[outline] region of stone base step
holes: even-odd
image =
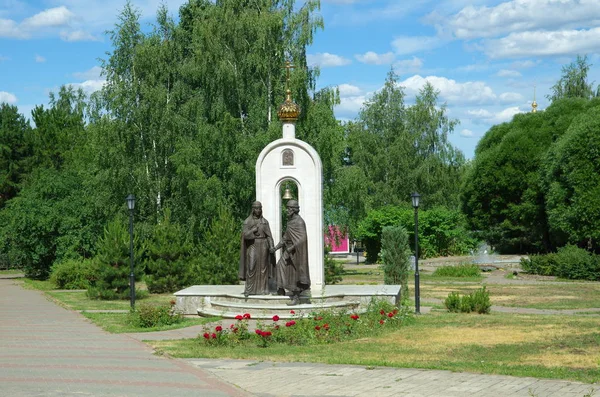
[[[297,305],[286,305],[291,301],[289,300],[285,303],[252,303],[228,302],[215,299],[209,299],[203,308],[198,308],[198,314],[202,316],[204,311],[211,310],[211,315],[215,312],[232,314],[232,317],[224,317],[227,318],[233,318],[237,315],[248,313],[255,318],[272,318],[275,314],[282,318],[295,317],[289,312],[293,311],[297,314],[302,312],[307,314],[324,310],[337,310],[341,311],[354,312],[358,310],[360,303],[359,301],[322,302],[314,303],[301,303]]]

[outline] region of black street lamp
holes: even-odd
[[[420,195],[414,191],[411,196],[412,200],[412,204],[415,211],[415,313],[420,315],[420,280],[418,264],[419,251],[418,250],[418,211]]]
[[[129,223],[130,245],[130,300],[131,310],[134,310],[135,306],[135,285],[134,264],[133,241],[133,213],[135,206],[135,195],[129,194],[126,199],[128,210],[129,208]]]

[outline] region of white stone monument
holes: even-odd
[[[323,212],[322,185],[322,164],[319,156],[315,149],[305,142],[295,138],[295,124],[300,112],[299,106],[292,101],[290,89],[288,90],[286,100],[280,107],[278,113],[280,119],[283,123],[283,134],[282,138],[272,142],[264,148],[257,159],[256,168],[256,199],[262,203],[264,217],[269,221],[275,242],[279,242],[282,235],[281,205],[282,207],[281,186],[289,180],[298,186],[298,200],[300,208],[300,215],[306,223],[308,243],[308,257],[311,282],[311,291],[313,295],[321,292],[324,286],[324,257]],[[281,252],[277,251],[278,260]]]

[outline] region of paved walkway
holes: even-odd
[[[89,322],[79,314],[59,307],[47,300],[41,292],[23,289],[10,280],[0,280],[0,396],[219,396],[251,396],[270,397],[293,396],[348,396],[367,397],[376,396],[449,397],[477,396],[576,397],[600,395],[600,387],[576,382],[428,370],[303,363],[282,363],[220,359],[200,359],[178,360],[154,356],[150,348],[139,341],[146,339],[167,339],[197,336],[201,327],[161,332],[120,335],[108,334]],[[587,394],[594,388],[597,394]]]
[[[62,308],[47,300],[41,292],[23,289],[10,280],[0,280],[0,396],[148,396],[247,396],[251,394],[218,379],[209,372],[181,361],[155,356],[148,346],[125,335],[109,334],[89,322],[79,314]]]

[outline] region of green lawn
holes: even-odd
[[[102,328],[107,331],[113,333],[151,332],[183,328],[191,326],[205,324],[209,322],[218,321],[218,318],[203,318],[199,317],[195,318],[184,318],[182,322],[180,323],[164,326],[149,328],[142,328],[132,325],[129,319],[129,313],[96,313],[82,312],[83,315]]]
[[[446,370],[572,380],[591,383],[600,381],[600,316],[534,316],[494,313],[490,315],[458,314],[443,312],[434,312],[406,325],[400,330],[373,337],[336,344],[309,346],[274,345],[264,348],[251,346],[242,348],[208,346],[199,339],[168,341],[148,341],[154,348],[175,357],[188,358],[196,357],[217,358],[232,358],[275,361],[297,361],[413,368],[442,369]]]
[[[92,300],[87,297],[86,292],[77,290],[78,291],[46,291],[46,294],[62,304],[65,307],[72,310],[130,310],[130,300]],[[152,294],[142,299],[136,300],[136,304],[141,303],[169,303],[170,300],[174,298],[172,294]]]

